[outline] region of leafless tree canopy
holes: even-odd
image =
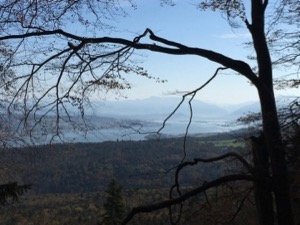
[[[134,73],[141,76],[151,78],[143,68],[135,64],[130,57],[133,53],[133,48],[115,43],[97,43],[83,41],[83,34],[88,34],[91,38],[96,35],[101,35],[115,29],[113,25],[115,21],[126,14],[122,7],[137,7],[132,1],[98,1],[94,0],[82,1],[42,1],[38,0],[34,1],[13,0],[2,2],[0,8],[1,40],[0,44],[1,86],[1,97],[3,107],[8,107],[9,112],[19,111],[25,116],[21,121],[31,133],[36,126],[40,126],[44,120],[45,114],[56,115],[56,133],[59,134],[59,127],[63,117],[70,123],[72,116],[83,116],[85,107],[94,93],[99,98],[105,98],[105,92],[113,91],[120,95],[120,90],[131,88],[123,74]],[[70,115],[69,111],[70,107],[77,107],[80,114]],[[75,31],[78,35],[73,35],[67,31]],[[28,118],[35,122],[29,125]]]
[[[31,1],[5,0],[0,7],[0,21],[1,27],[0,50],[1,58],[0,63],[1,75],[1,97],[4,105],[9,106],[9,111],[20,110],[25,116],[23,122],[31,132],[35,126],[43,121],[45,115],[51,113],[58,115],[57,120],[57,126],[64,115],[69,122],[72,116],[68,109],[73,106],[77,107],[79,111],[78,117],[84,115],[84,109],[94,94],[100,94],[96,97],[104,98],[106,92],[113,91],[120,95],[120,90],[132,88],[126,80],[126,74],[134,73],[141,76],[152,78],[145,69],[135,63],[133,55],[135,49],[144,49],[171,54],[190,54],[203,56],[245,75],[253,84],[257,83],[256,75],[246,63],[226,57],[217,53],[201,49],[195,49],[158,37],[149,29],[142,35],[131,41],[117,38],[97,38],[114,29],[114,22],[127,14],[123,6],[137,8],[135,2],[130,0],[124,1],[93,0],[83,1]],[[242,1],[217,1],[211,0],[202,2],[198,5],[201,10],[219,10],[226,15],[231,24],[236,23],[237,20],[251,27],[246,17],[245,7]],[[290,0],[284,2],[278,6],[276,16],[282,20],[281,11],[292,10],[292,14],[299,14],[299,10],[292,8],[296,3]],[[170,47],[157,46],[141,43],[142,38],[149,35],[153,41]],[[164,5],[175,5],[174,1],[160,1]],[[294,20],[295,16],[284,16],[285,22]],[[280,59],[291,61],[291,55],[286,55]],[[33,118],[35,122],[29,126],[27,122],[29,117]],[[291,34],[282,31],[286,38],[291,40]],[[278,46],[279,37],[271,40]],[[292,84],[296,85],[300,81],[294,80]],[[59,125],[56,133],[59,134]],[[297,65],[297,60],[292,62]]]
[[[300,43],[299,38],[300,34],[299,30],[300,24],[300,9],[299,2],[295,0],[283,0],[277,2],[272,12],[273,14],[272,20],[270,21],[269,34],[269,39],[270,49],[273,55],[273,66],[278,69],[284,71],[283,73],[284,75],[279,78],[274,80],[277,89],[294,88],[298,88],[300,84],[299,78],[300,48]]]

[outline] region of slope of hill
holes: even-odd
[[[141,141],[125,141],[113,142],[91,143],[64,144],[39,146],[34,149],[21,149],[2,151],[3,159],[6,159],[8,164],[14,165],[15,169],[10,172],[15,174],[13,180],[18,180],[25,183],[32,183],[34,192],[39,194],[50,193],[72,193],[91,192],[103,190],[114,176],[126,189],[145,188],[156,188],[169,187],[173,182],[173,172],[167,172],[179,163],[183,157],[183,138],[170,139]],[[221,135],[222,136],[212,136],[204,138],[189,138],[186,148],[187,160],[197,157],[212,157],[221,152],[227,151],[229,144],[239,152],[243,146],[234,144],[225,140],[233,137]],[[202,164],[201,166],[189,168],[188,172],[184,172],[181,180],[182,184],[190,184],[212,179],[217,175],[224,173],[230,166],[226,164],[226,169],[221,167],[219,163],[213,163],[211,164]]]

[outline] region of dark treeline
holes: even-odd
[[[138,141],[126,141],[95,143],[87,143],[44,145],[29,149],[25,148],[4,150],[5,158],[14,166],[11,172],[22,182],[32,184],[32,191],[37,194],[56,193],[83,193],[100,191],[105,189],[112,178],[114,178],[126,189],[151,188],[158,188],[169,187],[174,181],[174,170],[169,171],[181,162],[184,154],[183,149],[183,138],[171,138],[169,139]],[[213,135],[213,136],[201,138],[189,138],[186,145],[187,161],[196,157],[208,158],[218,155],[222,152],[229,151],[229,144],[232,152],[232,143],[229,136],[219,135]],[[181,183],[190,185],[197,184],[210,180],[225,173],[235,165],[223,164],[220,163],[202,164],[193,168],[189,168],[187,173],[183,172],[182,176]],[[242,146],[237,144],[233,150],[241,152]]]

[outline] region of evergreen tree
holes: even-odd
[[[105,214],[104,213],[102,224],[107,225],[117,225],[121,224],[124,214],[124,204],[123,200],[122,187],[118,185],[117,184],[115,179],[112,179],[107,190],[105,191],[108,195],[104,204]]]
[[[2,204],[2,205],[8,202],[9,198],[10,200],[11,198],[12,202],[17,201],[19,197],[29,190],[31,188],[31,184],[20,185],[16,182],[12,182],[14,183],[9,183],[0,185],[0,204]]]

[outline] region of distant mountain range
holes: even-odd
[[[96,142],[120,140],[141,140],[158,131],[163,125],[165,119],[172,115],[166,122],[161,132],[166,136],[173,136],[184,135],[187,130],[191,134],[225,132],[234,129],[232,125],[239,117],[251,112],[259,112],[259,104],[255,103],[221,106],[196,100],[192,100],[190,109],[189,99],[185,100],[179,108],[181,98],[169,97],[151,97],[143,100],[130,100],[116,101],[92,102],[90,109],[85,109],[85,123],[78,117],[74,118],[75,123],[63,122],[63,120],[68,121],[67,118],[61,118],[60,131],[64,140],[68,142]],[[32,137],[42,144],[49,142],[56,131],[56,119],[55,115],[51,114],[43,118],[44,122],[43,126],[36,126]],[[16,122],[10,121],[10,125],[14,124],[13,127],[17,126]],[[191,124],[188,128],[189,121],[191,114],[192,116]],[[75,109],[69,108],[70,112]],[[85,133],[86,127],[89,132]],[[177,112],[173,111],[178,107]],[[62,140],[57,139],[58,143]],[[2,116],[5,116],[4,111]],[[26,135],[21,138],[26,138]]]
[[[103,103],[95,102],[93,104],[93,112],[98,116],[107,116],[127,118],[142,119],[161,119],[165,118],[172,113],[174,109],[178,106],[181,101],[181,98],[169,97],[151,97],[146,99],[140,100],[107,101]],[[216,104],[208,103],[194,99],[191,103],[192,107],[193,116],[197,118],[206,119],[218,118],[219,119],[235,119],[250,112],[259,112],[259,102],[228,105],[221,106]],[[174,115],[175,118],[186,117],[190,115],[189,100],[190,99],[186,99]]]

